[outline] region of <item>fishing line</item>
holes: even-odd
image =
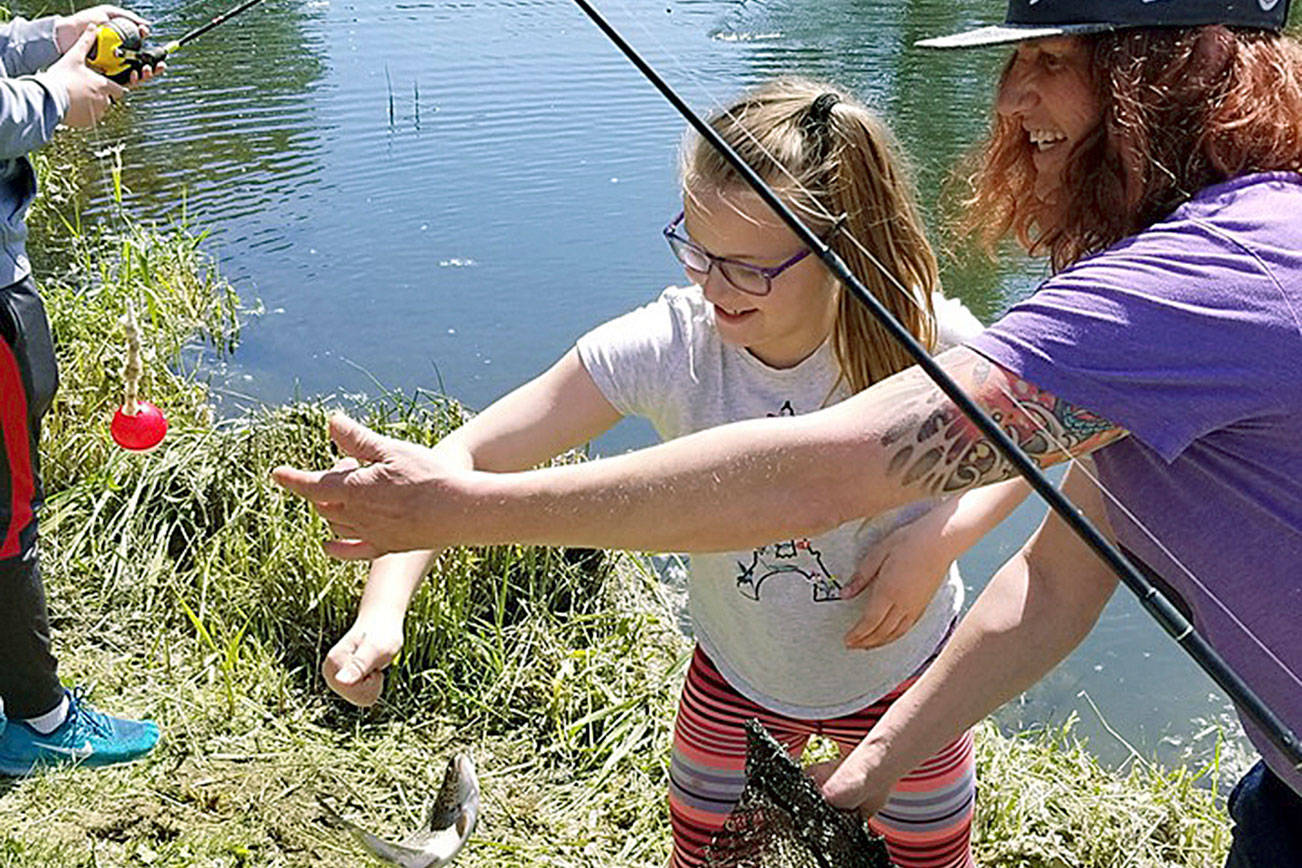
[[[1099,479],[1074,457],[1070,457],[1070,450],[1042,423],[1036,414],[1024,413],[1050,442],[1069,457],[1069,464],[1080,464],[1082,473],[1115,505],[1232,620],[1240,630],[1302,688],[1302,680],[1200,579],[1130,510]],[[664,55],[705,94],[719,114],[728,117],[742,133],[792,184],[821,210],[821,216],[828,220],[833,219],[830,211],[751,131],[718,98],[704,81],[680,60],[625,2],[624,10],[647,38],[654,42]],[[843,233],[887,279],[888,285],[916,305],[921,306],[916,297],[904,287],[898,277],[846,228]],[[1016,406],[1019,402],[1003,383],[995,382],[998,389]]]
[[[697,115],[604,17],[586,0],[573,1],[686,120],[724,157],[759,196],[826,265],[914,359],[933,382],[950,399],[1073,531],[1097,554],[1140,599],[1141,604],[1194,659],[1215,682],[1227,691],[1243,712],[1257,723],[1298,769],[1302,771],[1302,744],[1281,718],[1272,711],[1160,592],[1062,495],[1012,439],[956,383],[914,338],[864,286],[834,251],[811,231],[760,177],[719,135]],[[873,258],[874,266],[883,269],[883,276],[903,290],[897,278]]]
[[[1181,560],[1113,493],[1077,459],[1071,456],[1070,451],[1040,420],[1036,414],[1023,412],[1050,442],[1069,457],[1069,464],[1079,465],[1083,474],[1165,555],[1230,618],[1237,628],[1292,680],[1302,688],[1302,679],[1283,661]],[[720,114],[728,117],[750,142],[755,145],[800,192],[817,205],[825,219],[832,219],[831,213],[822,203],[739,119],[723,105],[707,84],[680,60],[648,26],[623,2],[625,11],[647,37],[654,42],[664,55],[702,91]],[[904,287],[898,277],[879,260],[848,230],[841,231],[886,278],[888,284],[912,303],[922,307],[916,297]],[[1003,383],[996,382],[996,387],[1016,406],[1019,402]]]

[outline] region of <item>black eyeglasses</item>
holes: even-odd
[[[764,296],[771,292],[773,279],[811,254],[811,250],[806,248],[777,266],[763,267],[740,261],[712,255],[678,231],[685,220],[685,212],[680,212],[662,231],[672,251],[689,275],[699,275],[701,284],[706,280],[711,269],[718,266],[720,272],[728,283],[741,292],[757,296]],[[843,214],[824,235],[823,239],[838,231],[846,218]]]

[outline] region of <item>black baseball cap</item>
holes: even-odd
[[[919,41],[915,45],[931,48],[964,48],[1022,41],[1041,38],[1102,32],[1135,27],[1189,27],[1215,24],[1280,31],[1285,27],[1290,0],[1010,0],[1003,25],[987,26],[952,35]]]

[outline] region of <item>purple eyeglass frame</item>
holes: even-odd
[[[764,296],[771,293],[773,279],[811,254],[813,250],[806,248],[775,267],[762,267],[745,262],[713,255],[689,239],[677,233],[678,228],[685,218],[685,210],[681,212],[664,227],[663,234],[680,263],[687,267],[677,252],[675,242],[685,246],[706,258],[711,265],[704,273],[696,269],[689,269],[707,275],[716,264],[724,264],[741,268],[757,273],[764,277],[766,289],[762,292],[756,292],[739,286],[731,280],[726,270],[721,269],[721,273],[731,286],[743,293],[756,296]],[[843,214],[826,234],[831,235],[839,229],[845,219]]]

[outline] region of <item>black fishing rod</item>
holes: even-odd
[[[146,47],[136,24],[127,18],[117,17],[100,27],[95,42],[87,58],[88,65],[118,83],[127,83],[132,73],[137,73],[145,66],[155,66],[189,42],[264,1],[262,0],[246,0],[177,39],[164,44]]]
[[[1069,526],[1113,570],[1165,630],[1263,731],[1302,773],[1302,745],[1296,735],[1197,632],[1183,614],[1071,504],[1012,439],[960,388],[908,331],[855,276],[841,258],[797,217],[758,174],[690,107],[587,0],[573,1],[712,147],[732,165],[760,197],[826,265],[892,336],[899,342],[940,389],[956,404]],[[898,279],[873,259],[886,278],[898,285]]]

